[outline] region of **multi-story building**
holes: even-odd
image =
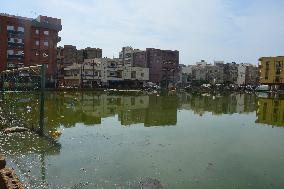
[[[237,64],[234,62],[230,63],[225,64],[224,69],[224,82],[228,84],[237,84],[238,72],[238,64]]]
[[[102,49],[98,48],[92,48],[88,47],[84,49],[78,50],[77,50],[76,46],[70,45],[64,45],[64,47],[58,47],[57,50],[57,62],[58,72],[57,76],[59,85],[62,85],[64,82],[64,69],[69,66],[69,68],[78,63],[79,64],[83,64],[84,60],[98,58],[102,58]]]
[[[257,85],[259,82],[259,70],[257,66],[251,64],[246,67],[245,80],[245,84],[248,85]]]
[[[149,68],[134,67],[129,65],[124,65],[118,60],[120,59],[101,58],[97,58],[93,59],[86,59],[83,64],[76,63],[72,65],[68,66],[64,68],[64,85],[68,85],[79,86],[81,85],[86,86],[91,86],[93,87],[99,85],[109,86],[110,85],[122,85],[126,83],[130,86],[134,83],[137,85],[145,82],[149,80]]]
[[[175,85],[178,82],[179,78],[179,51],[164,50],[151,48],[147,48],[146,51],[143,51],[135,52],[133,56],[134,57],[134,61],[133,65],[141,67],[148,67],[149,69],[149,81],[165,86],[169,86],[169,84]]]
[[[259,79],[261,84],[274,85],[283,86],[284,84],[284,56],[279,56],[277,57],[263,57],[259,59]]]
[[[150,49],[146,49],[147,55],[147,62],[149,69],[150,72],[149,76],[149,80],[155,83],[166,84],[167,87],[169,83],[172,83],[172,85],[175,85],[178,80],[179,72],[179,51],[164,50],[149,48]]]
[[[102,49],[98,48],[94,48],[88,47],[84,49],[83,50],[83,58],[84,60],[87,59],[102,58]]]
[[[140,67],[144,67],[144,68],[148,67],[147,60],[147,52],[145,51],[138,51],[140,52],[135,52],[133,55],[133,66]]]
[[[193,66],[192,69],[193,80],[196,81],[206,81],[206,65],[208,65],[208,63],[204,60],[199,61],[201,62],[196,62],[196,65]]]
[[[0,16],[0,71],[7,69],[11,69],[20,67],[24,66],[28,66],[40,64],[44,64],[48,65],[47,73],[50,81],[52,81],[56,72],[57,68],[56,60],[57,56],[56,47],[57,49],[57,44],[61,39],[58,35],[58,33],[62,28],[60,19],[43,16],[39,16],[36,18],[29,18],[17,16],[10,15],[1,13]]]
[[[243,85],[257,85],[258,83],[258,68],[254,65],[247,63],[240,63],[242,64],[238,64],[238,73],[237,82],[236,84],[240,86]]]
[[[60,64],[67,65],[65,64],[69,65],[75,63],[83,63],[85,59],[91,59],[98,58],[102,58],[102,49],[98,48],[92,48],[88,47],[84,49],[78,50],[77,50],[76,46],[70,45],[64,45],[64,47],[58,47],[57,50],[57,54],[58,54],[60,58],[58,63]]]
[[[134,65],[134,54],[138,52],[141,52],[141,50],[137,49],[133,49],[132,47],[128,46],[127,47],[123,47],[120,53],[119,52],[119,57],[120,63],[121,61],[123,65],[127,65],[135,66],[137,65]],[[142,65],[141,67],[143,67]]]
[[[181,74],[180,78],[181,77],[180,81],[182,85],[182,86],[186,86],[192,82],[193,78],[193,67],[195,66],[191,65],[187,65],[189,66],[182,66],[181,69]]]
[[[224,72],[223,68],[215,65],[207,65],[206,67],[205,65],[206,73],[206,81],[211,84],[222,84],[224,80],[223,76]]]
[[[242,63],[238,65],[238,70],[237,85],[240,86],[245,85],[246,83],[246,70],[248,65],[243,63]]]

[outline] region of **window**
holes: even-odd
[[[48,47],[48,41],[44,41],[44,46]]]
[[[24,27],[18,27],[18,31],[23,32],[24,32]]]
[[[49,31],[44,31],[44,35],[49,35]]]
[[[266,62],[266,69],[269,69],[269,62]]]
[[[17,38],[17,43],[23,43],[23,40],[19,38],[18,40]]]
[[[39,35],[37,34],[39,34],[39,30],[37,28],[35,31],[35,34]]]
[[[12,31],[14,30],[14,26],[8,25],[7,26],[7,30],[11,30],[9,31],[13,30]]]
[[[15,64],[11,62],[8,62],[8,68],[14,68],[15,66]]]
[[[144,73],[141,73],[141,77],[144,77]]]
[[[136,71],[132,71],[131,74],[131,78],[136,78]]]
[[[17,55],[23,55],[23,51],[18,51]]]
[[[8,42],[10,42],[14,43],[15,42],[14,38],[8,38]]]
[[[265,71],[265,78],[267,81],[268,77],[269,71],[267,68]]]
[[[9,55],[13,55],[14,53],[14,51],[12,50],[7,50],[7,54]]]
[[[35,41],[36,46],[39,46],[39,41],[37,41],[39,40]]]

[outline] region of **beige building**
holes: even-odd
[[[284,64],[284,56],[280,56],[276,57],[263,57],[259,59],[259,79],[261,84],[276,85],[283,85],[284,83],[284,70],[283,72]]]
[[[93,59],[85,59],[83,64],[73,64],[64,68],[64,75],[65,85],[73,84],[82,85],[87,85],[92,86],[100,84],[104,85],[108,85],[111,83],[116,83],[130,81],[135,81],[143,83],[149,81],[149,68],[134,67],[128,64],[124,66],[118,59],[102,58],[97,58]]]

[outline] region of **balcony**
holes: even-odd
[[[23,32],[17,33],[19,32],[11,32],[9,33],[8,31],[7,36],[9,38],[14,38],[12,37],[22,38],[23,40],[24,36],[24,33]]]
[[[7,61],[14,60],[23,60],[24,59],[24,55],[8,55],[7,59],[9,60]]]
[[[18,43],[12,42],[8,42],[8,48],[24,48],[24,43]]]
[[[7,30],[7,33],[10,34],[15,34],[13,35],[18,34],[16,35],[20,34],[18,35],[24,35],[24,32],[23,31],[11,30]]]

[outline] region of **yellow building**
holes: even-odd
[[[259,98],[258,102],[257,117],[256,123],[268,124],[269,125],[281,127],[284,127],[284,99],[263,98]]]
[[[284,56],[280,56],[276,57],[263,57],[258,60],[260,61],[259,66],[260,82],[261,84],[274,85],[283,85],[284,83],[284,70],[283,72],[284,64]]]

